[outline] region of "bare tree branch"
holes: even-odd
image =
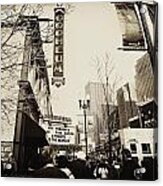
[[[17,13],[17,18],[13,26],[12,30],[10,34],[6,40],[2,42],[1,47],[3,48],[11,38],[17,28],[17,25],[19,20],[19,16],[23,14],[24,10],[25,9],[27,5],[22,5],[22,6],[18,14]],[[13,16],[14,16],[14,15],[13,14]]]
[[[33,15],[37,14],[42,13],[43,9],[42,10],[42,5],[32,5],[27,4],[23,5],[5,5],[1,6],[1,88],[2,92],[1,101],[1,108],[2,118],[5,122],[3,123],[11,125],[13,124],[12,118],[11,116],[13,111],[15,113],[17,105],[17,100],[15,99],[18,95],[17,96],[18,92],[17,81],[20,77],[19,76],[19,71],[21,66],[26,64],[19,63],[24,49],[23,37],[24,35],[25,28],[21,29],[19,29],[19,25],[21,20],[20,17],[24,15]]]

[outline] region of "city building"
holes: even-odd
[[[142,129],[143,128],[157,128],[158,126],[158,107],[155,99],[153,99],[140,103],[138,103],[139,113],[141,114],[140,117],[141,119],[140,120]]]
[[[146,168],[145,169],[144,179],[156,179],[157,175],[158,175],[157,168],[158,161],[157,157],[158,141],[158,128],[157,130],[158,122],[157,115],[158,111],[157,104],[155,99],[150,99],[152,100],[145,101],[141,103],[137,103],[138,113],[137,115],[129,119],[129,126],[125,128],[119,129],[120,140],[121,144],[121,149],[127,149],[131,152],[132,158],[139,162],[139,165]]]
[[[132,117],[137,116],[138,112],[137,105],[136,107],[136,102],[130,99],[128,100],[125,95],[126,92],[128,95],[128,90],[127,92],[126,88],[122,87],[121,88],[117,90],[117,103],[118,107],[119,123],[119,129],[125,128],[129,126],[129,122],[128,122],[130,118],[134,118]]]
[[[139,103],[137,104],[138,108],[138,115],[134,117],[129,119],[129,126],[132,128],[157,128],[158,126],[158,109],[156,101],[154,99],[150,99],[152,100],[149,100],[145,102]]]
[[[105,122],[103,116],[103,110],[102,105],[105,105],[106,103],[105,89],[105,85],[101,83],[97,82],[90,82],[86,85],[85,90],[85,94],[88,95],[89,95],[90,101],[89,115],[92,115],[94,119],[93,127],[94,133],[93,132],[94,140],[97,145],[100,144],[100,133],[101,135],[105,133],[106,133],[105,128]]]
[[[117,99],[119,116],[120,126],[118,131],[119,133],[120,141],[120,145],[121,149],[127,149],[131,152],[132,158],[138,160],[141,165],[145,165],[154,172],[154,166],[152,166],[149,168],[148,164],[155,165],[153,164],[158,162],[157,161],[157,126],[158,122],[157,115],[158,110],[157,109],[157,105],[156,101],[152,96],[152,94],[150,95],[151,97],[149,97],[144,100],[138,102],[134,102],[130,99],[126,102],[124,90],[124,86],[117,91]],[[145,87],[146,87],[144,94],[147,94],[146,89],[148,89],[148,85],[147,87],[145,83],[141,85]],[[132,113],[131,115],[131,111],[132,109]],[[154,173],[154,177],[156,173]]]
[[[157,148],[158,144],[157,135],[158,132],[156,128],[125,128],[119,130],[121,140],[121,144],[123,147],[124,148],[129,149],[133,158],[137,158],[139,161],[140,162],[144,160],[146,158],[155,158],[157,155]]]
[[[37,156],[40,148],[48,144],[48,143],[45,137],[45,132],[42,127],[39,126],[39,122],[40,118],[45,116],[52,115],[52,108],[50,102],[51,96],[49,84],[49,79],[47,69],[47,65],[45,59],[41,37],[40,33],[39,20],[37,16],[22,16],[21,20],[23,24],[19,26],[22,26],[23,34],[18,32],[17,37],[17,42],[20,41],[24,49],[17,62],[20,65],[16,65],[16,69],[11,69],[15,75],[13,79],[8,82],[2,91],[3,95],[3,100],[4,102],[11,97],[12,109],[9,113],[8,117],[2,117],[2,141],[8,141],[13,143],[12,148],[10,148],[14,158],[16,160],[18,168],[18,173],[23,173],[27,169],[29,161],[33,158]],[[9,72],[12,74],[8,69],[4,74]]]
[[[138,102],[142,102],[152,98],[154,98],[154,76],[150,60],[148,52],[141,57],[141,58],[137,60],[137,62],[135,66],[136,75],[135,76],[135,84],[137,100]]]

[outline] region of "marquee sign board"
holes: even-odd
[[[64,36],[64,22],[65,8],[61,7],[58,7],[54,9],[54,49],[53,68],[53,72],[52,85],[54,84],[57,86],[55,87],[60,87],[60,86],[65,84],[64,71]]]
[[[49,144],[54,145],[71,145],[75,143],[75,130],[74,126],[66,126],[61,124],[57,124],[57,122],[55,125],[51,126],[48,127],[47,134],[47,139],[49,143]]]

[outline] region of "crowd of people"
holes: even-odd
[[[120,179],[125,180],[150,180],[151,178],[150,172],[153,173],[153,169],[152,171],[151,168],[139,165],[138,161],[134,160],[128,150],[124,150],[122,155],[122,159],[118,161],[113,159],[112,162],[109,162],[109,158],[102,156],[99,158],[92,156],[88,156],[82,159],[77,157],[75,158],[69,158],[64,154],[59,153],[54,155],[49,147],[46,147],[38,157],[31,160],[28,165],[28,168],[24,174],[25,177],[38,178],[48,178],[71,179],[98,179],[109,180],[107,179],[116,180]],[[2,163],[1,166],[2,176],[20,176],[15,174],[16,172],[16,165],[14,161],[11,161],[11,163],[6,165],[6,169],[2,171]],[[146,164],[149,166],[149,163]]]

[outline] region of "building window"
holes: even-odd
[[[150,154],[151,153],[150,144],[144,144],[146,143],[142,144],[142,153],[145,154]]]
[[[137,152],[137,147],[135,143],[131,143],[133,144],[130,144],[130,149],[132,154],[136,154]]]

